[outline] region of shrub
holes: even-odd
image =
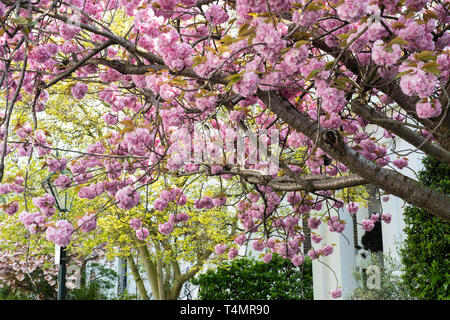
[[[251,258],[242,258],[233,260],[229,262],[225,262],[214,270],[209,270],[205,273],[199,275],[190,282],[199,286],[198,298],[202,300],[306,300],[313,299],[312,270],[312,264],[310,258],[305,258],[304,264],[298,267],[293,266],[292,262],[275,254],[271,262],[265,263],[259,260]]]

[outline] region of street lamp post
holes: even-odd
[[[55,203],[57,210],[63,214],[70,211],[71,207],[71,202],[66,192],[59,193],[56,187],[53,183],[54,178],[57,174],[52,174],[41,183],[41,184],[44,189],[47,193],[52,195],[55,199]],[[58,276],[58,287],[57,300],[65,300],[66,296],[66,266],[67,262],[66,247],[56,246],[55,251],[55,263],[59,265]]]
[[[56,246],[56,251],[58,251],[58,260],[60,261],[57,261],[59,266],[58,273],[58,287],[57,300],[65,300],[66,294],[66,269],[67,271],[66,264],[66,247],[64,247]]]

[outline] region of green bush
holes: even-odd
[[[33,297],[29,295],[14,291],[9,287],[8,286],[4,286],[0,288],[0,300],[33,300]]]
[[[447,222],[430,214],[424,210],[413,206],[406,207],[404,215],[406,228],[404,230],[407,236],[405,241],[404,246],[401,250],[402,262],[404,266],[404,271],[403,278],[405,282],[414,296],[420,299],[432,300],[449,299],[449,294],[448,287],[450,280],[449,270],[450,264],[448,257],[450,246],[450,235],[449,237],[450,226]],[[424,170],[419,173],[419,180],[430,187],[448,195],[450,192],[450,167],[430,157],[423,160]]]
[[[213,270],[209,270],[202,274],[191,280],[191,283],[199,286],[198,299],[205,300],[313,300],[312,270],[312,264],[310,258],[306,258],[303,266],[295,267],[290,260],[274,255],[272,261],[268,263],[252,258],[243,258],[237,259],[224,263]]]

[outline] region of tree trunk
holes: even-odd
[[[159,286],[158,282],[157,269],[151,258],[150,254],[147,247],[146,246],[144,242],[142,245],[137,246],[137,249],[139,253],[142,258],[144,265],[149,281],[153,294],[153,298],[156,300],[162,299],[161,298],[159,294]]]
[[[127,263],[130,265],[130,269],[134,278],[140,297],[145,300],[149,300],[149,299],[145,286],[134,261],[134,260],[130,254],[126,259],[127,259]]]

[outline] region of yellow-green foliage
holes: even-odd
[[[149,245],[152,253],[167,259],[174,259],[178,261],[196,262],[199,255],[206,251],[213,251],[215,244],[231,241],[230,227],[235,215],[224,207],[207,210],[196,210],[193,205],[197,195],[195,185],[191,185],[189,189],[194,191],[188,193],[188,203],[182,207],[178,207],[174,204],[170,204],[163,212],[145,209],[147,200],[150,208],[164,187],[163,182],[159,181],[151,185],[148,197],[141,195],[141,205],[126,212],[113,208],[101,214],[98,223],[99,227],[94,238],[86,241],[82,244],[83,249],[89,249],[104,242],[108,259],[118,256],[128,255],[134,248],[143,243],[135,237],[135,232],[129,225],[130,218],[137,218],[141,219],[150,232],[149,238],[145,240]],[[164,235],[158,232],[158,224],[168,221],[170,214],[175,214],[181,212],[188,213],[190,221],[178,223],[170,235]],[[213,186],[202,190],[202,195],[217,196],[218,189]],[[156,250],[159,244],[167,250],[163,252]]]

